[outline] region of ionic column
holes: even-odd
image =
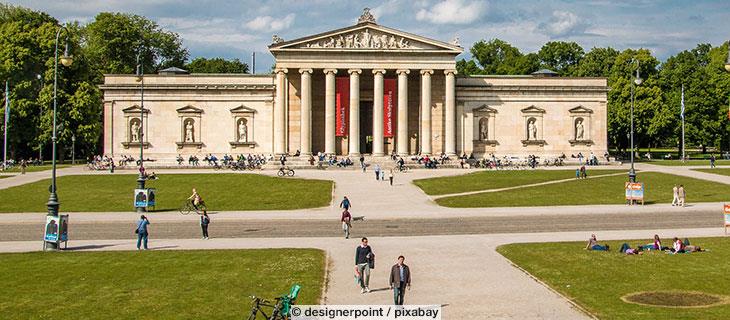
[[[421,128],[420,137],[421,153],[425,155],[430,155],[431,153],[432,142],[431,125],[431,75],[433,74],[433,70],[420,70],[421,78]]]
[[[397,128],[397,154],[407,156],[409,152],[408,147],[408,78],[409,70],[397,70],[398,78],[398,103],[397,107],[398,111]]]
[[[286,119],[286,108],[285,106],[287,98],[286,96],[287,76],[288,69],[276,69],[276,97],[274,105],[273,123],[274,131],[274,143],[273,147],[274,153],[278,155],[286,153],[286,141],[285,137]]]
[[[351,69],[347,71],[350,75],[350,112],[349,116],[350,120],[349,137],[349,155],[354,156],[360,156],[360,130],[359,113],[360,109],[359,80],[359,76],[362,71],[361,69]]]
[[[308,156],[312,154],[311,145],[311,122],[312,104],[311,79],[312,69],[300,69],[299,71],[301,75],[301,107],[300,130],[300,151],[302,156]]]
[[[455,155],[456,153],[455,147],[456,141],[456,119],[455,96],[455,78],[456,70],[443,70],[446,76],[445,85],[445,137],[445,151],[447,155]]]
[[[383,106],[384,100],[384,75],[386,71],[382,69],[376,69],[372,71],[374,75],[374,85],[373,108],[373,156],[384,156],[384,112]]]
[[[326,88],[325,97],[325,153],[329,155],[335,154],[336,128],[336,93],[335,76],[337,72],[337,69],[323,69],[326,76],[325,90]]]

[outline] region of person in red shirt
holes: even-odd
[[[352,217],[348,210],[346,208],[342,213],[341,217],[342,227],[343,230],[345,234],[345,239],[349,239],[351,224]]]

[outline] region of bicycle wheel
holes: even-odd
[[[191,206],[189,202],[186,201],[179,209],[180,213],[184,215],[185,215],[189,214],[191,210]]]
[[[293,177],[295,173],[294,170],[290,170],[292,169],[288,170],[287,174],[291,177],[292,175]]]
[[[285,174],[284,170],[282,169],[280,169],[277,173],[277,174],[279,177],[283,177]]]

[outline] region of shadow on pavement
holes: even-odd
[[[69,247],[64,250],[70,251],[85,250],[87,250],[100,249],[113,246],[116,246],[116,244],[101,244],[97,245],[93,245],[75,246]]]

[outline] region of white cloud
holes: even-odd
[[[258,31],[278,31],[282,30],[287,29],[291,26],[294,21],[295,17],[295,13],[291,13],[282,18],[275,18],[271,16],[260,16],[246,23],[245,26],[250,29]]]
[[[429,9],[427,8],[423,8],[418,11],[415,18],[420,21],[428,21],[437,24],[468,24],[478,20],[487,8],[486,2],[480,1],[450,0],[446,0],[438,3]]]
[[[567,11],[554,11],[550,20],[547,22],[540,24],[539,29],[548,35],[554,37],[560,37],[584,33],[587,27],[587,23],[586,23],[574,13]]]

